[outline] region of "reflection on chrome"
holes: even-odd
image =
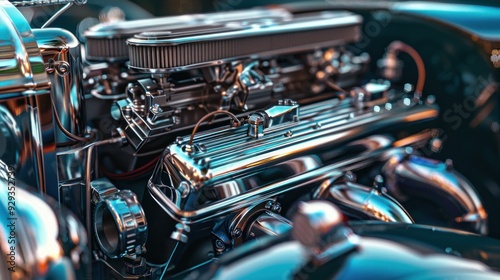
[[[499,47],[499,32],[488,27],[498,21],[499,8],[487,5],[366,1],[354,3],[339,1],[264,6],[246,9],[244,1],[191,2],[182,8],[215,6],[220,11],[154,17],[130,1],[80,1],[0,1],[0,252],[0,279],[304,279],[439,278],[496,279],[500,270],[499,241],[489,237],[500,237],[500,186],[499,167],[498,70],[486,60]],[[176,3],[153,0],[147,3],[159,14],[163,6],[175,13]]]
[[[79,221],[65,209],[55,208],[56,204],[52,200],[49,204],[40,196],[27,189],[23,182],[15,178],[15,172],[13,168],[0,161],[0,193],[2,198],[0,206],[0,216],[3,222],[0,227],[0,248],[2,252],[2,265],[7,264],[7,268],[0,271],[1,279],[54,279],[60,277],[67,279],[86,279],[90,268],[90,257],[88,249],[87,236],[85,230]]]

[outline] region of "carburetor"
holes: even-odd
[[[102,99],[117,99],[111,109],[111,116],[118,121],[127,138],[128,142],[135,151],[148,152],[161,148],[178,133],[185,134],[204,115],[215,110],[227,110],[240,115],[266,106],[271,101],[288,98],[307,103],[328,98],[327,89],[336,90],[355,85],[366,68],[369,58],[366,54],[355,56],[341,47],[345,44],[357,40],[359,32],[360,17],[348,12],[333,12],[293,15],[283,9],[251,9],[244,15],[239,11],[221,14],[195,15],[160,19],[161,25],[156,21],[149,20],[99,25],[86,32],[88,57],[92,61],[107,62],[100,68],[97,63],[87,68],[87,76],[92,77],[93,85],[88,85],[93,96]],[[112,78],[126,96],[112,96],[99,91],[103,82],[101,68],[108,67],[122,69],[126,60],[130,69],[121,77]],[[216,118],[213,125],[221,124]],[[105,75],[109,79],[114,75]]]

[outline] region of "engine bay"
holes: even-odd
[[[239,1],[214,1],[214,11],[153,17],[144,10],[131,11],[132,3],[109,3],[105,8],[93,1],[0,1],[0,29],[0,123],[0,185],[3,194],[0,214],[8,223],[0,228],[0,248],[6,258],[0,265],[0,279],[103,279],[180,279],[329,278],[348,279],[426,277],[498,277],[500,268],[500,208],[500,117],[498,93],[500,42],[500,6],[430,2],[304,2],[246,8]],[[37,20],[57,3],[62,15],[37,26]],[[77,10],[99,12],[98,18],[76,16]],[[47,224],[36,222],[46,216]]]

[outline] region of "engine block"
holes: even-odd
[[[466,23],[453,25],[447,11],[460,4],[429,4],[429,9],[443,16],[439,23],[422,21],[421,15],[427,13],[414,3],[352,5],[331,3],[280,5],[228,11],[126,20],[124,11],[116,7],[101,10],[98,23],[87,28],[90,17],[80,22],[78,34],[54,26],[58,16],[87,1],[0,1],[0,143],[0,273],[1,279],[151,279],[330,278],[347,279],[423,277],[498,277],[500,262],[496,232],[496,174],[474,176],[472,170],[493,170],[496,153],[475,154],[481,144],[470,145],[449,120],[469,121],[467,129],[477,130],[483,144],[498,144],[490,134],[498,132],[498,118],[494,119],[498,72],[482,64],[485,50],[498,43]],[[444,102],[457,83],[445,82],[454,68],[463,70],[458,77],[470,82],[472,73],[497,73],[474,99],[474,110],[452,114],[459,105]],[[443,46],[429,50],[418,43],[426,33],[388,32],[395,24],[411,31],[415,28],[443,28]],[[28,22],[41,9],[53,4],[65,5],[39,28]],[[446,55],[463,54],[464,64],[474,60],[478,65],[464,66]],[[468,11],[474,21],[482,22],[471,4],[455,11]],[[461,41],[465,50],[481,45],[479,52],[452,51]],[[486,161],[467,161],[457,149]],[[498,8],[489,7],[487,13],[498,14]],[[446,66],[450,72],[436,70]],[[388,17],[390,24],[379,21]]]

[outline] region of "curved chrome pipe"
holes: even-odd
[[[44,105],[50,101],[50,81],[45,71],[45,67],[35,38],[29,24],[19,10],[7,1],[0,1],[0,52],[0,160],[14,167],[19,176],[28,184],[43,192],[47,191],[46,186],[50,178],[54,178],[53,169],[47,162],[53,158],[53,146],[49,139],[53,139],[53,133],[51,123],[53,115],[44,113]]]
[[[3,46],[0,49],[0,100],[31,95],[35,95],[45,93],[39,90],[45,90],[49,88],[50,84],[44,69],[44,65],[30,27],[23,15],[11,3],[4,1],[0,1],[0,32],[0,44]]]
[[[87,251],[87,240],[85,230],[75,217],[61,209],[56,210],[42,198],[22,188],[23,184],[17,180],[16,175],[13,168],[9,167],[0,160],[0,218],[2,222],[0,226],[0,279],[87,279],[87,265],[89,261],[89,255]]]
[[[405,201],[409,196],[428,199],[441,206],[445,215],[452,218],[456,226],[465,230],[476,232],[482,234],[487,234],[487,214],[477,193],[472,185],[460,174],[454,170],[451,161],[442,162],[411,155],[395,155],[383,166],[383,173],[387,181],[387,186],[389,193],[398,199],[398,201]]]
[[[84,137],[86,132],[84,98],[81,79],[82,75],[81,62],[81,54],[80,45],[76,37],[68,31],[57,28],[47,28],[43,29],[34,29],[33,33],[35,37],[45,64],[46,71],[52,86],[52,99],[55,106],[55,116],[59,121],[65,130],[78,137]],[[56,143],[58,144],[66,142],[74,139],[69,139],[59,127],[56,131]]]
[[[344,212],[348,217],[363,220],[378,220],[387,222],[414,223],[413,219],[403,206],[392,197],[387,194],[376,189],[367,187],[356,183],[350,182],[347,175],[347,182],[341,182],[346,176],[338,178],[334,178],[324,181],[315,193],[313,199],[326,199],[332,202]]]

